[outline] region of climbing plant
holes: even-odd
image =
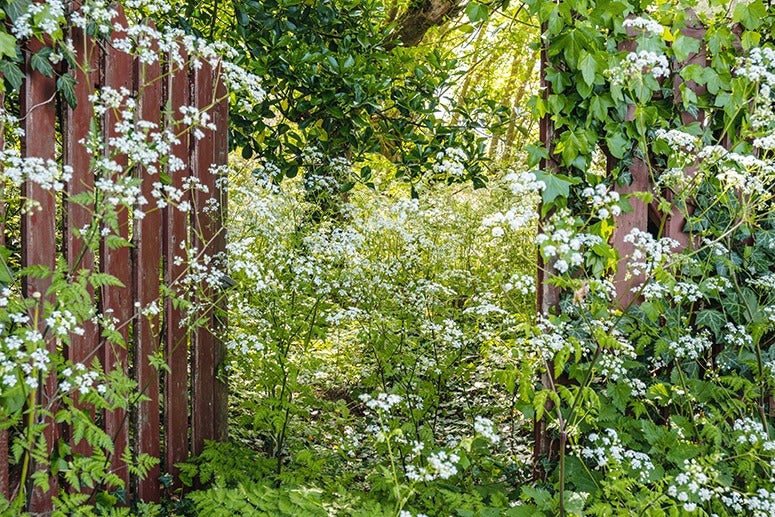
[[[775,216],[773,212],[775,121],[772,114],[775,59],[772,37],[775,13],[760,0],[731,4],[715,2],[696,12],[688,2],[567,1],[527,3],[544,28],[545,92],[532,100],[536,115],[549,121],[544,142],[528,147],[533,166],[541,165],[543,222],[537,239],[543,263],[542,300],[551,300],[526,343],[535,351],[541,383],[523,396],[555,442],[542,458],[543,485],[522,491],[534,510],[565,514],[722,515],[771,513],[775,507],[773,419],[775,300]],[[650,214],[640,226],[632,227],[630,215],[639,211]]]

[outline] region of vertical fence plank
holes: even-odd
[[[694,64],[703,67],[707,67],[707,50],[703,40],[706,30],[693,10],[689,9],[686,12],[686,20],[687,26],[681,29],[681,33],[686,37],[698,40],[699,48],[697,52],[691,54],[682,62],[677,64],[676,70]],[[682,87],[691,91],[699,98],[707,92],[706,87],[693,81],[685,81],[677,72],[674,79],[673,99],[681,113],[681,120],[684,125],[695,123],[703,123],[705,119],[704,110],[699,109],[696,114],[690,113],[682,107],[683,102]],[[690,245],[689,234],[684,231],[686,220],[677,206],[673,205],[671,213],[666,215],[664,223],[664,235],[675,240],[680,243],[681,247],[686,247]],[[696,164],[685,169],[686,176],[693,176],[697,170]],[[666,191],[665,198],[673,204],[674,199],[672,191]]]
[[[214,111],[214,120],[216,126],[214,164],[219,165],[226,165],[228,161],[228,107],[227,90],[222,78],[217,77],[221,70],[217,70],[215,94],[217,101]],[[215,230],[213,249],[215,255],[223,257],[220,267],[225,269],[226,235],[226,219],[228,207],[228,190],[225,183],[228,179],[225,175],[214,178],[216,190],[214,194],[219,201],[217,213],[213,214]],[[224,380],[216,377],[214,384],[214,439],[221,441],[226,441],[228,430],[228,385]],[[220,368],[226,358],[225,333],[227,326],[226,316],[227,312],[226,298],[222,297],[217,306],[217,311],[213,321],[215,338],[214,347],[214,360],[216,369]]]
[[[71,34],[73,46],[78,54],[77,60],[80,67],[73,71],[76,80],[75,95],[79,101],[75,108],[63,105],[63,146],[64,162],[73,168],[73,178],[66,184],[66,194],[68,198],[79,194],[94,191],[94,176],[90,168],[91,155],[80,141],[88,136],[93,115],[90,104],[86,100],[98,78],[97,73],[99,66],[99,48],[81,29],[73,28]],[[91,271],[94,267],[94,255],[82,238],[77,236],[74,231],[89,225],[92,219],[93,205],[67,202],[64,211],[65,222],[63,244],[68,267],[72,275],[82,270]],[[99,334],[96,325],[88,319],[82,326],[84,331],[82,335],[71,334],[68,357],[72,362],[87,364],[91,362],[99,345]],[[90,447],[84,439],[74,445],[74,452],[84,455],[90,453]],[[91,286],[89,290],[93,297]]]
[[[612,246],[618,251],[620,256],[614,281],[619,307],[626,308],[632,304],[637,293],[633,292],[633,288],[637,288],[645,279],[644,275],[629,275],[627,265],[635,249],[633,244],[625,241],[625,237],[635,228],[647,232],[649,217],[649,205],[635,197],[628,198],[632,208],[632,212],[626,212],[617,216],[611,242]],[[614,182],[615,189],[623,198],[632,193],[649,191],[651,187],[648,166],[640,156],[634,155],[629,169],[631,184],[619,187],[618,182]],[[628,40],[622,42],[618,45],[619,50],[633,52],[637,50],[637,37],[639,33],[633,27],[627,27]],[[609,154],[607,158],[607,170],[610,175],[616,166],[617,160]],[[635,112],[635,105],[629,105],[625,120],[630,121],[634,120]]]
[[[8,429],[2,429],[0,432],[0,495],[6,498],[10,498],[10,491],[8,463],[9,459],[8,440]],[[4,188],[4,179],[0,179],[0,246],[5,246],[5,199],[3,194]],[[0,150],[5,149],[5,132],[4,121],[0,119]],[[4,93],[0,91],[0,108],[4,110]],[[3,77],[0,73],[0,81],[3,81]]]
[[[157,312],[142,313],[151,303],[158,307],[161,251],[161,213],[152,200],[153,183],[159,181],[159,174],[150,172],[147,166],[135,171],[141,179],[141,192],[152,206],[136,207],[145,214],[142,218],[135,212],[133,238],[134,299],[140,306],[134,324],[134,374],[140,390],[149,400],[139,403],[136,411],[135,452],[148,454],[158,458],[160,453],[159,382],[158,373],[150,362],[149,357],[156,354],[160,347],[160,320]],[[135,59],[135,91],[139,92],[139,103],[140,119],[160,126],[160,110],[162,102],[162,80],[160,63],[144,64]],[[145,501],[158,501],[160,496],[159,481],[160,466],[156,464],[144,479],[137,481],[138,497]],[[148,164],[152,167],[159,164]]]
[[[549,315],[559,304],[560,292],[558,288],[548,283],[547,279],[551,276],[550,269],[553,263],[545,261],[539,249],[537,255],[537,285],[536,296],[537,312],[539,316]],[[534,439],[533,462],[533,475],[535,479],[543,478],[545,474],[542,465],[543,460],[551,456],[553,450],[557,445],[546,425],[546,417],[534,421],[533,435]],[[550,115],[546,113],[539,122],[540,139],[548,153],[548,159],[541,159],[540,168],[547,173],[557,173],[560,167],[553,154],[554,146],[554,125]],[[551,92],[551,85],[546,78],[546,72],[549,62],[546,45],[541,47],[540,58],[540,83],[544,100],[548,99]],[[544,388],[549,388],[553,382],[551,370],[541,375],[540,382]],[[546,414],[551,408],[552,401],[547,401]],[[542,218],[539,224],[539,233],[541,230]],[[542,28],[542,33],[546,31],[545,24]]]
[[[179,472],[175,465],[186,460],[189,452],[188,341],[188,332],[182,325],[184,314],[175,306],[170,298],[165,303],[165,326],[164,333],[165,353],[170,371],[165,375],[164,384],[165,470],[173,476],[173,487],[180,487]],[[163,211],[163,252],[165,259],[165,284],[173,288],[185,273],[186,267],[184,261],[175,259],[184,255],[181,245],[186,246],[188,228],[185,213],[170,204]],[[190,105],[189,77],[186,63],[179,69],[171,58],[167,79],[167,99],[171,108],[171,114],[166,126],[178,133],[174,117],[180,117],[180,107]],[[172,186],[184,192],[181,204],[190,202],[188,190],[183,190],[183,178],[189,174],[189,136],[187,132],[180,136],[180,142],[173,147],[172,155],[182,159],[185,165],[182,170],[170,172]],[[182,58],[185,63],[188,57],[184,54]]]
[[[648,224],[649,206],[640,199],[635,197],[630,197],[629,201],[633,211],[621,213],[617,218],[612,238],[612,246],[618,251],[620,256],[614,281],[619,306],[625,308],[631,305],[637,294],[633,289],[641,285],[644,280],[644,275],[630,275],[627,266],[635,249],[633,244],[625,241],[625,237],[635,228],[647,232]],[[629,169],[632,180],[630,185],[617,187],[616,191],[623,197],[635,192],[645,192],[650,190],[649,172],[647,164],[640,157],[634,157]],[[608,161],[609,171],[613,169],[614,160],[611,156]]]
[[[103,239],[100,248],[101,270],[116,277],[126,287],[106,286],[101,289],[101,307],[103,314],[109,312],[118,321],[119,329],[127,347],[129,346],[129,327],[132,319],[131,272],[131,265],[129,248],[123,247],[112,250]],[[103,85],[118,90],[123,87],[131,91],[133,84],[133,62],[131,56],[115,49],[111,45],[107,45],[103,58]],[[115,453],[112,458],[112,468],[125,483],[128,490],[129,476],[126,466],[119,459],[130,442],[125,410],[107,411],[104,418],[105,431],[114,438]],[[128,357],[127,348],[119,347],[111,343],[105,343],[103,354],[103,364],[106,371],[118,369],[128,373]],[[129,240],[129,218],[126,208],[120,208],[118,214],[119,236]],[[105,121],[105,134],[108,139],[118,135],[115,129],[116,115],[109,109]],[[119,14],[113,22],[126,27],[126,19],[119,4],[118,8]],[[116,30],[113,34],[113,40],[124,38],[124,31]],[[126,166],[126,159],[118,156],[115,161]]]
[[[25,114],[22,126],[26,135],[22,141],[22,156],[55,159],[55,130],[56,124],[55,83],[53,78],[48,78],[31,69],[30,60],[33,54],[43,46],[39,41],[29,41],[25,54],[26,74],[21,94],[21,112]],[[23,265],[41,265],[53,271],[56,260],[56,198],[53,191],[47,191],[31,181],[23,183],[22,196],[35,204],[22,215],[21,241]],[[33,488],[30,500],[30,511],[40,513],[50,512],[52,508],[51,497],[58,492],[56,478],[52,478],[48,492],[38,488]],[[57,387],[56,373],[52,371],[44,379],[38,389],[37,404],[51,411],[55,410],[53,403]],[[50,279],[24,277],[23,293],[28,297],[36,293],[45,294],[50,284]],[[50,454],[57,438],[57,427],[52,418],[45,418],[46,427],[43,433]],[[46,338],[46,347],[52,355],[57,353],[55,340],[45,334],[45,324],[41,318],[40,331]],[[45,298],[40,297],[41,316]]]
[[[202,317],[209,322],[196,329],[192,341],[192,398],[192,453],[197,454],[202,452],[205,440],[212,440],[214,436],[214,414],[213,399],[215,370],[214,341],[212,330],[212,309],[206,308]],[[214,160],[214,135],[212,130],[202,128],[204,136],[195,142],[191,159],[193,171],[201,184],[207,187],[208,193],[198,189],[193,193],[193,234],[192,241],[199,253],[199,261],[213,256],[212,241],[215,232],[213,219],[205,210],[207,201],[214,192],[214,179],[210,171],[210,167]],[[193,72],[193,102],[201,110],[211,104],[213,97],[213,70],[209,63],[205,62],[202,67]],[[198,303],[209,303],[211,289],[204,285],[199,289],[203,294]]]

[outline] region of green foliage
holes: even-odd
[[[768,81],[747,72],[744,60],[772,50],[773,12],[759,1],[737,3],[731,13],[722,5],[689,11],[690,3],[662,4],[578,0],[563,3],[527,2],[545,31],[548,92],[533,99],[534,114],[550,118],[555,136],[544,149],[530,148],[531,161],[543,160],[544,235],[538,235],[549,285],[556,287],[559,305],[538,324],[530,341],[540,358],[537,370],[544,382],[520,394],[555,433],[560,453],[546,460],[547,485],[523,490],[524,498],[543,510],[580,515],[661,515],[706,514],[731,515],[753,510],[758,493],[769,498],[773,417],[766,409],[774,381],[769,362],[775,342],[772,289],[773,254],[763,248],[772,229],[772,148],[753,141],[773,132],[772,124],[758,119],[772,102]],[[650,204],[649,224],[631,237],[636,249],[614,249],[606,242],[622,230],[617,214]],[[559,250],[561,235],[590,239],[583,253],[573,259]],[[619,269],[618,295],[606,294],[604,286]],[[613,157],[604,173],[594,162],[605,153]],[[684,230],[685,251],[664,237],[676,238]],[[686,218],[684,228],[668,227],[669,218]],[[612,189],[636,189],[625,202]],[[635,183],[635,174],[645,174],[650,184]],[[738,171],[736,181],[723,171]],[[745,183],[769,186],[751,190]],[[707,64],[695,56],[706,51]]]

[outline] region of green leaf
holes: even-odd
[[[711,309],[705,309],[697,313],[696,320],[696,324],[699,326],[703,326],[712,330],[717,339],[721,337],[721,330],[726,323],[726,319],[723,313],[719,311]]]
[[[557,174],[547,173],[543,171],[535,171],[536,178],[544,183],[545,187],[542,193],[542,198],[545,203],[552,203],[557,197],[568,198],[570,194],[570,185],[578,183],[579,179]]]
[[[466,9],[466,14],[472,23],[476,23],[482,21],[487,20],[489,15],[489,10],[487,6],[475,1],[472,1],[467,4]]]
[[[49,58],[51,54],[51,48],[47,47],[43,47],[37,52],[31,56],[30,63],[32,69],[37,71],[46,77],[53,77],[54,71]]]
[[[579,60],[579,69],[581,70],[584,81],[590,86],[594,84],[596,73],[598,69],[598,66],[596,61],[590,53],[583,52]]]
[[[74,89],[76,82],[75,78],[69,74],[64,74],[57,79],[57,90],[60,91],[70,107],[75,108],[78,102]]]
[[[24,77],[24,75],[16,64],[10,61],[2,60],[0,63],[0,71],[5,79],[11,86],[13,90],[17,90],[21,87]]]
[[[632,148],[630,139],[626,138],[624,134],[621,130],[625,128],[620,128],[620,130],[614,131],[609,131],[606,137],[606,144],[611,155],[616,158],[622,159],[627,151]]]
[[[528,166],[532,167],[538,165],[541,160],[549,158],[549,154],[547,150],[544,146],[540,145],[528,144],[525,148],[528,155]]]
[[[737,4],[734,10],[733,18],[733,22],[741,22],[746,29],[751,30],[755,29],[760,26],[763,21],[767,16],[767,9],[761,0],[756,0],[748,4],[744,3]]]
[[[673,44],[673,48],[676,58],[680,61],[686,60],[690,55],[699,51],[700,44],[700,40],[695,38],[679,34]]]
[[[13,24],[21,16],[27,13],[28,8],[30,4],[30,0],[14,0],[5,7],[5,11],[8,16]]]
[[[10,34],[4,32],[0,32],[0,57],[6,56],[12,59],[16,57],[17,53],[17,41],[15,37]]]

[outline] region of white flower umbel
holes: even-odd
[[[664,54],[660,54],[650,51],[641,51],[639,52],[630,52],[621,62],[618,67],[614,67],[605,71],[605,74],[613,85],[623,85],[639,76],[650,75],[656,79],[669,77],[670,73],[670,68],[668,59]]]
[[[394,394],[389,394],[381,392],[374,397],[368,394],[361,394],[359,398],[368,408],[380,411],[389,412],[391,408],[398,404],[403,400],[401,396]]]
[[[483,437],[489,441],[494,445],[500,442],[501,439],[497,432],[495,425],[490,419],[476,415],[474,422],[474,429],[475,433]]]
[[[661,36],[666,28],[654,20],[643,17],[628,18],[622,22],[623,27],[639,30],[652,35]]]
[[[679,337],[676,341],[672,341],[668,343],[669,350],[674,355],[676,359],[688,359],[693,360],[698,358],[707,350],[712,346],[709,333],[704,330],[698,333],[690,329],[686,329],[685,334]]]
[[[580,454],[582,458],[590,461],[595,469],[623,467],[631,471],[631,474],[637,475],[640,482],[645,482],[655,467],[647,454],[625,448],[622,444],[617,432],[612,428],[604,429],[601,434],[593,433],[587,436],[587,445],[581,449]]]

